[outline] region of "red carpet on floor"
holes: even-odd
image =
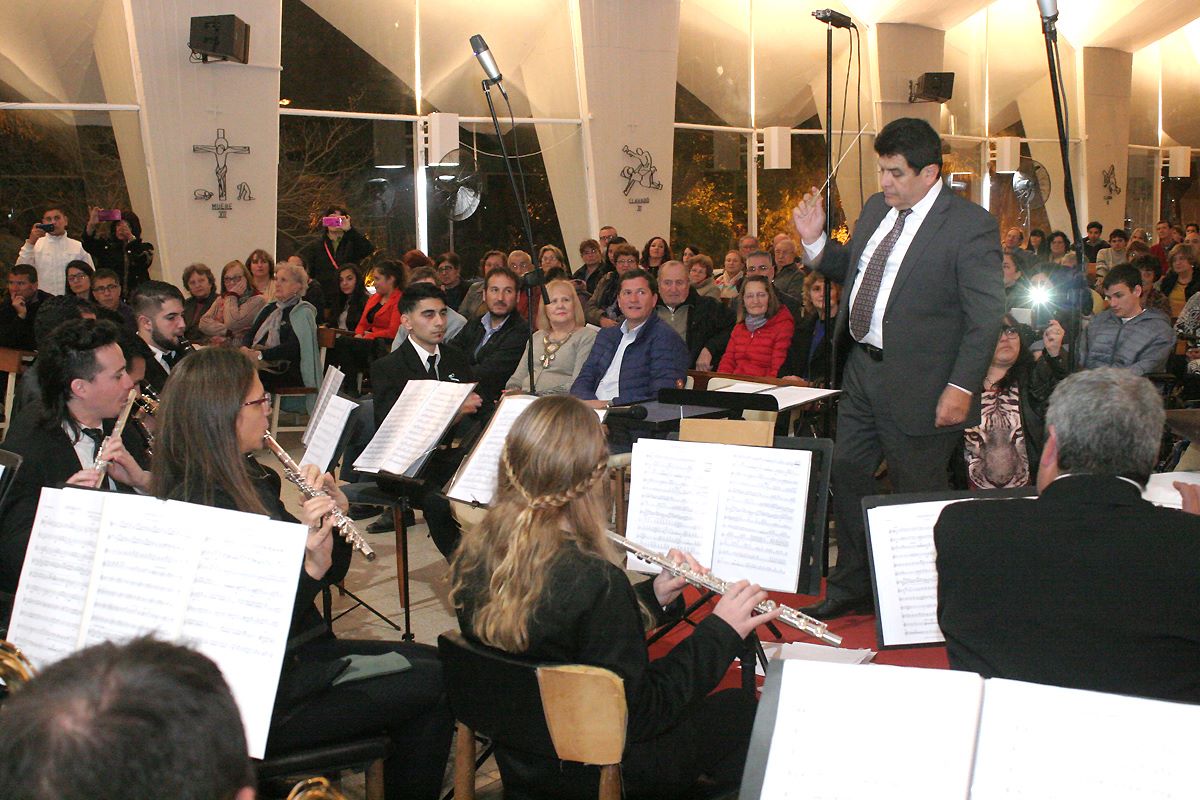
[[[870,649],[878,651],[872,663],[917,667],[949,669],[945,646],[910,647],[879,650],[875,615],[852,615],[830,621],[829,627],[831,631],[843,637],[842,647],[850,649]],[[685,623],[677,626],[667,635],[650,647],[650,658],[662,657],[691,632],[691,626]],[[771,599],[797,609],[817,602],[820,598],[806,595],[771,593]],[[817,643],[822,642],[788,625],[778,625],[783,641]],[[718,688],[730,688],[740,685],[740,663],[735,663]],[[711,612],[716,603],[715,598],[697,611],[691,619],[698,621]],[[758,632],[763,642],[778,641],[766,627],[759,627]],[[699,592],[691,587],[685,588],[685,601],[690,604],[699,598]]]

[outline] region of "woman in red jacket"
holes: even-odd
[[[768,278],[764,275],[751,275],[742,282],[738,315],[738,322],[731,334],[728,346],[719,364],[718,372],[757,377],[775,377],[786,358],[793,337],[794,321],[788,309],[780,304]]]
[[[401,261],[385,260],[373,266],[375,293],[369,297],[357,324],[354,337],[342,336],[337,339],[329,357],[329,363],[339,366],[346,376],[344,385],[352,392],[357,383],[358,375],[366,371],[373,360],[388,353],[400,326],[400,312],[398,306],[406,281],[407,269]]]

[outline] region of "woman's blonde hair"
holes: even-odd
[[[452,603],[461,610],[470,601],[474,609],[471,627],[479,641],[509,652],[524,653],[530,646],[529,627],[532,616],[543,597],[547,573],[567,542],[597,558],[611,559],[612,552],[604,531],[604,506],[599,485],[607,469],[607,448],[596,413],[577,398],[559,395],[537,399],[517,419],[509,433],[502,452],[496,490],[487,514],[477,529],[465,533],[451,561]]]
[[[550,280],[546,285],[547,297],[553,287],[561,287],[568,291],[573,300],[575,330],[586,326],[586,318],[576,290],[572,282],[564,279]],[[539,303],[536,316],[537,330],[546,331],[552,329],[545,303]]]

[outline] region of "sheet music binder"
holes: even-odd
[[[369,445],[354,463],[354,468],[362,472],[375,473],[398,478],[417,479],[429,458],[437,449],[455,420],[459,406],[476,387],[476,382],[462,383],[432,380],[410,380]],[[385,469],[395,454],[395,445],[381,454],[377,441],[393,421],[408,411],[414,419],[428,420],[428,400],[439,394],[461,395],[461,399],[452,412],[445,415],[443,419],[435,421],[419,444],[424,447],[408,464],[403,470],[396,471]]]

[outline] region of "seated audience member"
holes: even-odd
[[[345,513],[348,503],[332,476],[306,464],[303,479],[324,492],[297,505],[298,518],[289,512],[282,498],[280,473],[259,463],[252,454],[261,447],[270,419],[270,401],[250,360],[230,348],[206,348],[182,362],[162,396],[151,486],[153,496],[267,516],[274,520],[307,525],[308,532],[303,560],[298,573],[286,655],[278,687],[267,742],[267,757],[385,735],[392,741],[383,765],[384,798],[438,798],[453,724],[443,690],[440,663],[433,647],[412,643],[336,639],[313,604],[321,590],[343,580],[354,554],[350,543],[333,532],[330,513],[336,504]],[[351,656],[397,654],[407,660],[410,668],[362,681],[335,683]]]
[[[1093,264],[1097,263],[1099,254],[1111,246],[1102,238],[1103,226],[1099,221],[1090,221],[1086,228],[1086,237],[1082,243],[1085,261]]]
[[[782,292],[793,297],[799,298],[803,296],[803,282],[809,270],[798,260],[796,244],[788,235],[781,234],[774,245],[773,254],[775,273],[773,282],[776,292]]]
[[[483,280],[479,279],[471,282],[461,303],[457,309],[457,315],[467,319],[474,319],[486,312],[486,306],[483,301]],[[484,279],[494,268],[507,265],[507,258],[504,252],[497,250],[488,250],[481,259],[479,270],[481,275]],[[448,334],[448,338],[452,338],[453,334]]]
[[[146,369],[144,384],[160,395],[172,369],[181,359],[193,350],[182,342],[185,328],[182,293],[172,284],[152,280],[143,282],[134,293],[132,300],[137,322],[137,335],[142,344],[142,353],[146,359]]]
[[[1055,264],[1066,267],[1077,267],[1077,257],[1069,238],[1064,231],[1053,231],[1048,238],[1049,248],[1049,262]]]
[[[657,301],[657,280],[645,271],[634,267],[620,276],[618,301],[624,321],[617,327],[606,328],[599,333],[588,359],[571,389],[571,394],[597,408],[656,400],[660,389],[682,387],[690,359],[687,344],[655,312]]]
[[[756,617],[751,610],[767,593],[743,580],[731,586],[712,613],[699,622],[688,637],[660,659],[649,660],[645,643],[645,624],[660,625],[683,612],[682,581],[665,572],[632,586],[605,535],[606,519],[601,490],[608,453],[596,415],[574,398],[559,396],[538,399],[518,417],[504,444],[495,495],[479,528],[464,539],[451,564],[451,596],[464,636],[535,663],[550,662],[592,665],[614,670],[622,680],[628,709],[627,746],[622,765],[624,788],[630,798],[672,798],[685,795],[703,774],[709,790],[737,788],[744,767],[755,710],[754,694],[736,688],[713,693],[752,630],[778,616],[778,609]],[[501,747],[495,753],[506,791],[540,797],[595,797],[597,769]],[[669,557],[701,570],[691,556],[672,549]]]
[[[1143,307],[1157,309],[1170,317],[1171,307],[1170,300],[1158,289],[1157,282],[1161,276],[1161,269],[1157,258],[1147,252],[1132,259],[1130,264],[1139,270],[1143,292],[1142,297]]]
[[[718,372],[757,377],[776,377],[783,366],[792,342],[795,324],[791,313],[779,303],[769,278],[762,275],[750,275],[742,284],[737,325],[733,328],[728,344],[718,366]]]
[[[796,321],[792,342],[783,366],[779,369],[779,377],[805,382],[814,385],[824,385],[827,373],[827,359],[825,347],[825,338],[836,325],[836,318],[830,325],[830,316],[836,317],[839,306],[841,285],[833,282],[829,283],[831,315],[826,313],[825,302],[825,279],[819,272],[811,271],[806,276],[802,288],[805,313]],[[840,384],[840,374],[849,353],[839,352],[837,356],[837,373],[834,377]]]
[[[364,234],[352,226],[349,211],[345,206],[329,206],[316,222],[320,230],[318,239],[304,247],[300,254],[311,277],[321,284],[323,297],[330,303],[337,293],[338,274],[342,264],[361,264],[375,251],[375,247]]]
[[[1041,358],[1035,360],[1027,345],[1032,338],[1032,330],[1007,315],[982,387],[980,425],[964,430],[963,446],[952,464],[957,488],[992,489],[1014,488],[1033,485],[1036,476],[1044,439],[1044,418],[1051,394],[1057,385],[1067,374],[1065,359],[1061,358],[1064,330],[1057,321],[1051,321],[1042,335],[1044,350]]]
[[[245,262],[251,276],[251,283],[255,291],[264,297],[266,303],[274,301],[274,288],[275,260],[266,250],[256,249],[247,258]]]
[[[354,264],[341,265],[338,274],[338,291],[331,303],[329,322],[332,327],[345,331],[354,331],[362,317],[369,295],[366,289],[362,272],[358,265]]]
[[[66,270],[66,279],[67,293],[75,295],[89,302],[94,302],[92,295],[92,286],[96,270],[91,265],[84,261],[76,260],[68,263]]]
[[[697,254],[684,263],[688,266],[689,281],[698,293],[704,296],[719,300],[721,295],[721,289],[716,283],[713,277],[714,267],[711,258],[703,254]]]
[[[249,270],[239,261],[234,260],[226,264],[222,271],[222,292],[201,319],[199,325],[201,331],[211,344],[222,344],[228,342],[237,345],[242,344],[249,329],[266,303],[266,298],[254,289]]]
[[[327,303],[321,283],[310,276],[303,299],[319,311],[319,319],[323,320],[330,312],[330,306],[332,302],[332,297]],[[307,274],[309,274],[307,265],[299,254],[292,254],[280,263],[286,263],[303,268]]]
[[[435,270],[438,278],[439,286],[446,295],[448,306],[456,309],[462,302],[469,287],[469,283],[463,280],[461,273],[461,263],[458,255],[452,252],[445,252],[437,258]]]
[[[565,273],[569,274],[569,267],[565,255],[561,249],[552,244],[548,244],[541,247],[538,252],[538,258],[539,264],[542,270],[548,273],[554,270],[561,270]]]
[[[789,310],[794,320],[800,319],[804,313],[802,297],[779,289],[775,284],[775,266],[769,253],[762,251],[755,251],[747,258],[745,273],[747,277],[756,275],[764,276],[771,282],[779,303]],[[731,304],[735,311],[741,302],[740,296],[734,298]]]
[[[717,284],[722,290],[722,298],[730,299],[736,296],[740,288],[740,281],[744,277],[745,259],[738,250],[730,250],[725,255],[723,262],[723,271],[715,280]]]
[[[1140,273],[1132,265],[1118,265],[1108,273],[1103,284],[1110,307],[1096,316],[1086,328],[1080,362],[1084,369],[1108,366],[1127,368],[1140,376],[1161,370],[1175,346],[1176,338],[1169,318],[1156,309],[1143,309],[1141,301],[1142,289]]]
[[[185,339],[192,342],[201,342],[204,336],[200,329],[200,321],[217,299],[216,280],[211,270],[204,263],[193,263],[183,271],[183,283],[189,294],[184,303]]]
[[[1099,251],[1096,256],[1096,277],[1098,282],[1102,282],[1105,277],[1112,267],[1129,262],[1129,252],[1128,248],[1129,236],[1128,232],[1122,229],[1114,229],[1109,236],[1109,246]]]
[[[688,349],[690,362],[697,370],[708,371],[719,361],[731,330],[736,321],[733,313],[717,300],[701,295],[690,282],[686,267],[680,261],[669,261],[660,266],[658,282],[659,295],[656,312],[660,319],[668,324],[684,341]]]
[[[38,287],[38,270],[30,264],[18,264],[9,270],[7,281],[9,295],[8,302],[0,307],[0,346],[22,350],[33,350],[37,347],[34,338],[34,327],[38,312],[43,302],[52,296]]]
[[[190,648],[142,637],[121,645],[108,642],[87,648],[49,666],[5,702],[0,733],[0,796],[16,800],[80,800],[112,796],[190,800],[253,800],[255,781],[238,707],[219,668],[209,658]]]
[[[35,349],[39,351],[44,348],[51,334],[59,325],[71,320],[84,319],[96,320],[94,305],[69,294],[48,297],[40,306],[34,328]],[[38,377],[38,362],[36,358],[21,376],[14,399],[14,417],[25,407],[31,405],[40,405],[40,385]]]
[[[576,270],[572,276],[574,280],[583,282],[589,295],[595,292],[598,282],[606,272],[605,265],[600,243],[594,239],[587,239],[579,244],[579,254],[584,264]]]
[[[63,294],[65,290],[65,267],[70,261],[79,260],[94,265],[92,257],[84,248],[81,242],[67,235],[68,218],[58,206],[50,206],[45,210],[40,223],[34,223],[27,238],[21,247],[16,262],[20,265],[28,265],[34,267],[42,279],[42,290],[53,295]],[[49,231],[43,230],[42,225],[53,226]]]
[[[533,335],[533,364],[536,393],[542,395],[567,393],[584,365],[595,341],[597,331],[586,326],[582,305],[571,281],[559,279],[545,285],[550,302],[539,307],[538,331]],[[507,391],[527,393],[531,390],[528,367],[529,350],[527,346],[506,386]]]
[[[275,269],[274,300],[267,304],[254,323],[249,340],[250,346],[241,348],[259,368],[261,381],[269,392],[288,387],[317,387],[320,381],[317,339],[317,309],[303,299],[304,290],[308,283],[308,277],[303,268],[285,262]]]
[[[1200,520],[1192,513],[1156,506],[1140,497],[1157,459],[1165,419],[1161,397],[1150,381],[1125,370],[1106,368],[1072,374],[1055,388],[1046,416],[1046,438],[1037,479],[1037,499],[978,500],[949,505],[935,526],[939,624],[944,633],[951,667],[994,677],[1194,703],[1200,702],[1200,586],[1194,567],[1200,560]],[[1184,486],[1185,509],[1197,502]]]
[[[407,333],[405,341],[395,350],[371,364],[371,380],[374,391],[375,429],[381,426],[410,380],[435,380],[459,383],[475,381],[468,355],[454,345],[444,342],[447,309],[442,292],[434,285],[417,284],[408,288],[400,304],[402,329]],[[458,543],[459,529],[445,497],[439,494],[446,482],[453,476],[465,455],[464,449],[450,447],[454,434],[450,430],[439,448],[432,453],[421,470],[421,484],[412,488],[379,478],[380,487],[397,493],[404,492],[412,495],[414,504],[423,510],[431,538],[441,553],[449,559]],[[472,392],[460,410],[460,421],[478,411],[483,402],[479,394]],[[373,532],[391,529],[391,514],[384,514],[380,525],[367,528]]]
[[[518,282],[518,291],[517,310],[521,317],[532,324],[536,319],[538,308],[541,302],[541,296],[540,291],[534,290],[533,295],[533,312],[528,311],[529,299],[527,290],[523,282]],[[514,250],[509,253],[507,261],[508,268],[521,279],[533,269],[533,263],[530,255],[521,250]],[[480,298],[481,302],[475,314],[467,315],[471,318],[476,318],[486,312],[487,304],[481,293]]]
[[[621,325],[622,319],[618,298],[622,276],[633,270],[638,269],[638,252],[633,246],[623,243],[610,246],[609,253],[614,265],[614,271],[603,276],[597,285],[596,292],[590,297],[585,312],[588,323],[604,328],[614,328]]]
[[[1200,251],[1190,245],[1178,244],[1169,250],[1168,264],[1169,268],[1159,283],[1159,289],[1168,298],[1171,310],[1170,317],[1175,320],[1181,313],[1187,301],[1200,287]]]
[[[664,263],[674,259],[669,244],[663,237],[655,236],[648,240],[641,253],[640,267],[652,275],[657,276],[657,269]]]
[[[135,382],[126,372],[126,359],[118,343],[119,329],[113,324],[79,319],[62,324],[52,334],[38,355],[38,375],[42,402],[21,408],[4,441],[4,448],[24,458],[0,510],[0,591],[15,592],[42,488],[69,484],[94,488],[101,480],[92,466],[106,434],[125,405]],[[105,445],[104,457],[110,463],[105,488],[148,488],[148,478],[120,440]],[[123,439],[131,440],[134,426],[126,426]]]
[[[109,320],[124,330],[136,333],[137,327],[136,315],[130,303],[126,303],[122,298],[122,292],[117,274],[110,269],[99,269],[93,279],[93,294],[98,318]]]
[[[117,274],[124,294],[127,298],[140,283],[150,278],[149,271],[155,255],[154,246],[140,238],[142,230],[139,217],[131,211],[120,210],[121,219],[113,221],[101,221],[98,216],[101,209],[93,207],[89,211],[89,216],[82,240],[83,247],[90,255],[89,263],[97,270],[108,269]]]
[[[478,382],[476,390],[483,400],[482,419],[487,418],[515,370],[529,339],[529,327],[516,311],[519,279],[509,268],[498,268],[491,271],[485,280],[484,301],[488,310],[483,316],[468,323],[452,342],[468,356],[474,380]]]
[[[695,245],[688,244],[684,246],[681,252],[681,259],[685,264],[689,263],[690,259],[701,254],[701,250]]]
[[[392,260],[383,260],[373,267],[375,292],[367,301],[353,337],[339,336],[329,352],[329,363],[337,365],[346,375],[345,386],[350,390],[357,385],[359,375],[367,371],[371,361],[387,352],[400,327],[400,312],[398,307],[406,283],[407,269],[403,263]]]
[[[1002,243],[1004,252],[1010,253],[1021,275],[1027,277],[1032,274],[1036,269],[1037,256],[1032,252],[1023,248],[1024,234],[1020,227],[1012,227],[1005,233]]]
[[[742,257],[744,263],[751,253],[761,250],[758,237],[753,235],[744,235],[738,239],[738,252]]]
[[[447,306],[447,321],[444,340],[450,341],[466,326],[467,320],[463,315]],[[408,286],[423,283],[435,286],[438,285],[436,273],[430,267],[420,267],[410,271]],[[392,352],[408,337],[406,332],[402,326],[398,331],[391,347]],[[472,286],[478,285],[482,286],[483,281],[476,281]]]
[[[1004,279],[1006,312],[1014,307],[1023,308],[1029,308],[1031,303],[1030,293],[1031,285],[1023,273],[1013,253],[1005,252],[1002,258],[1002,266]]]

